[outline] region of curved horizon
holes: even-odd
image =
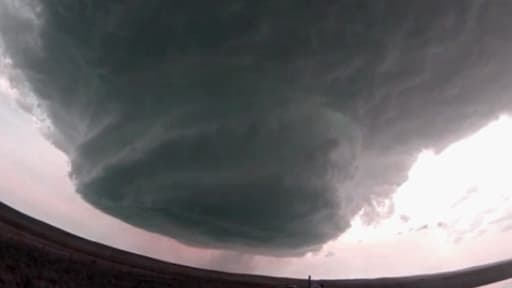
[[[439,270],[460,272],[459,267],[477,267],[481,277],[494,277],[477,265],[512,257],[512,178],[509,173],[512,159],[512,61],[512,2],[470,0],[465,2],[393,0],[293,1],[251,0],[189,1],[104,1],[0,0],[0,200],[25,214],[71,233],[67,236],[76,245],[74,235],[126,251],[181,265],[234,273],[335,279],[415,276],[440,279]],[[23,226],[49,239],[56,238],[38,227]],[[395,281],[415,281],[419,279],[391,278]],[[32,257],[19,251],[26,261]]]
[[[297,287],[306,287],[307,275],[302,278],[289,278],[252,274],[232,273],[214,270],[204,269],[168,262],[126,251],[82,238],[26,215],[0,202],[0,226],[4,232],[0,237],[0,242],[4,243],[10,239],[23,243],[34,245],[49,255],[63,253],[66,259],[86,259],[93,258],[97,261],[103,261],[113,264],[111,270],[122,269],[118,265],[124,266],[134,270],[142,279],[146,272],[152,277],[163,277],[163,282],[168,281],[168,285],[174,285],[172,277],[176,275],[186,275],[195,279],[205,279],[212,278],[216,280],[239,283],[237,287],[243,287],[252,283],[264,285],[285,287],[280,285],[300,285]],[[366,287],[407,287],[458,287],[462,288],[477,287],[502,281],[512,278],[512,259],[508,259],[491,263],[463,268],[451,271],[395,277],[360,278],[342,279],[312,279],[316,283],[321,283],[331,288]],[[44,262],[43,258],[38,260]]]

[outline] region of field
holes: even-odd
[[[5,205],[0,203],[0,287],[35,287],[39,288],[82,287],[181,287],[207,288],[226,287],[240,288],[289,287],[309,287],[306,279],[281,278],[253,275],[235,274],[194,268],[165,262],[113,248],[78,237],[25,215]],[[396,278],[337,280],[317,280],[325,287],[341,288],[348,287],[473,287],[512,278],[512,260],[449,272],[435,274]]]

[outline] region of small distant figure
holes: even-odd
[[[311,277],[309,274],[308,279],[308,288],[324,288],[324,287],[323,283],[313,282],[312,283]]]

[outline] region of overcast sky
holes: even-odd
[[[267,2],[226,1],[197,11],[197,5],[145,4],[63,3],[2,0],[0,6],[1,57],[0,72],[0,149],[0,200],[29,214],[87,238],[135,252],[180,263],[223,270],[302,277],[308,275],[331,278],[403,275],[453,269],[511,257],[512,229],[512,179],[507,175],[512,159],[511,85],[512,35],[507,29],[512,3],[500,1],[446,3],[442,1],[342,1],[339,5],[298,3],[283,5]]]

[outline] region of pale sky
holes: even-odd
[[[445,271],[512,258],[512,149],[512,117],[504,112],[511,111],[512,35],[507,27],[512,6],[495,2],[396,1],[393,5],[342,5],[316,4],[311,7],[293,5],[283,12],[282,7],[241,1],[239,6],[224,4],[198,10],[192,5],[176,9],[164,1],[142,8],[135,4],[108,5],[100,1],[89,7],[33,1],[0,0],[0,200],[27,214],[85,238],[144,255],[182,264],[227,271],[295,277],[344,278],[395,276]]]
[[[353,219],[351,228],[335,240],[325,244],[321,251],[298,258],[278,258],[244,255],[239,253],[187,247],[168,238],[138,229],[102,213],[86,203],[75,192],[68,176],[69,161],[43,137],[35,119],[20,109],[16,102],[16,90],[4,77],[0,79],[0,134],[4,135],[0,145],[0,176],[0,200],[28,214],[78,235],[116,247],[157,258],[183,264],[241,272],[297,277],[310,274],[318,278],[344,278],[390,276],[443,271],[505,259],[512,254],[512,246],[508,245],[512,239],[512,179],[508,174],[512,160],[512,119],[505,115],[437,154],[428,151],[418,151],[418,159],[410,170],[408,179],[383,206],[394,204],[393,213],[389,218],[368,226],[357,216]]]

